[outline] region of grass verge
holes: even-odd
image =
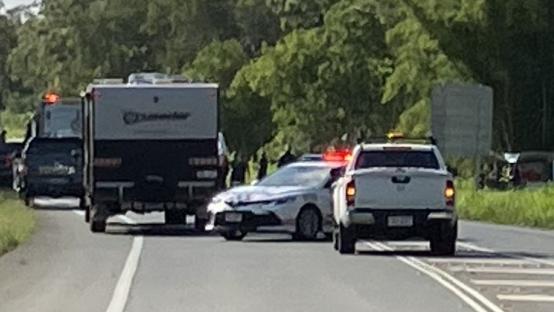
[[[4,191],[0,191],[0,255],[1,255],[11,250],[30,237],[31,234],[35,225],[35,216],[33,211],[25,206],[17,197],[15,194]]]
[[[457,205],[458,211],[461,217],[465,219],[479,221],[491,222],[493,223],[550,229],[554,229],[554,185],[528,188],[519,190],[503,191],[486,190],[476,191],[470,183],[463,182],[458,184]]]

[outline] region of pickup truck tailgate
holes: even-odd
[[[373,168],[355,171],[353,175],[356,187],[356,191],[355,206],[361,208],[388,209],[443,209],[447,206],[444,194],[448,174],[444,171],[431,169],[393,168]]]

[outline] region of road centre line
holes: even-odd
[[[542,295],[536,295],[532,294],[530,295],[497,295],[497,298],[502,301],[524,302],[533,302],[550,303],[554,303],[554,296]]]
[[[144,240],[142,236],[138,236],[133,239],[133,242],[122,272],[115,288],[113,295],[106,312],[123,312],[125,309],[134,277],[137,270],[143,246]]]
[[[134,277],[136,273],[140,260],[141,253],[143,248],[144,240],[143,236],[135,236],[123,269],[115,288],[110,302],[106,311],[107,312],[124,312],[126,306]],[[136,224],[136,221],[124,215],[121,215],[117,217],[127,224]]]
[[[484,264],[513,265],[518,265],[531,264],[527,261],[522,259],[504,258],[425,258],[425,260],[432,263],[441,264],[481,264],[486,265]]]
[[[132,245],[121,273],[115,288],[110,302],[107,308],[106,312],[124,312],[129,296],[133,280],[137,270],[144,243],[144,238],[141,236],[137,236],[133,238]],[[136,221],[124,215],[121,215],[116,217],[128,224],[136,224]],[[73,210],[77,215],[84,216],[84,211],[80,210]]]
[[[528,287],[549,288],[554,288],[554,280],[550,281],[544,280],[471,280],[471,283],[480,286],[503,286],[524,287]]]
[[[502,312],[504,311],[483,297],[481,298],[472,298],[462,290],[464,289],[447,280],[443,274],[440,274],[441,270],[435,269],[431,266],[427,266],[421,265],[422,262],[418,263],[414,257],[395,256],[395,258],[431,278],[460,298],[465,303],[477,312],[485,312],[489,311],[483,306],[487,306],[494,312]],[[367,245],[373,249],[379,251],[394,251],[393,249],[383,244],[375,242],[366,242]],[[483,301],[479,299],[483,299],[486,301],[479,303],[475,300]]]

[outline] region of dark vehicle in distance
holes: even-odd
[[[29,204],[32,198],[40,196],[56,197],[73,196],[81,198],[83,195],[83,171],[82,140],[77,138],[41,138],[35,137],[28,142],[23,151],[22,158],[22,169],[20,175],[20,185],[19,190],[26,203]]]

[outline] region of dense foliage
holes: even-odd
[[[495,150],[554,149],[554,73],[552,69],[554,56],[554,2],[547,0],[278,0],[155,0],[146,2],[137,0],[43,0],[36,15],[28,15],[28,8],[13,9],[0,16],[0,104],[4,109],[19,113],[31,110],[34,100],[47,89],[74,95],[95,77],[126,77],[130,72],[155,71],[184,74],[197,80],[216,81],[222,85],[223,125],[231,147],[246,155],[252,155],[264,145],[275,155],[286,144],[292,144],[300,152],[317,149],[341,138],[350,140],[358,136],[379,135],[394,128],[414,134],[425,134],[429,129],[430,92],[435,85],[451,81],[479,83],[492,86],[495,92]]]

